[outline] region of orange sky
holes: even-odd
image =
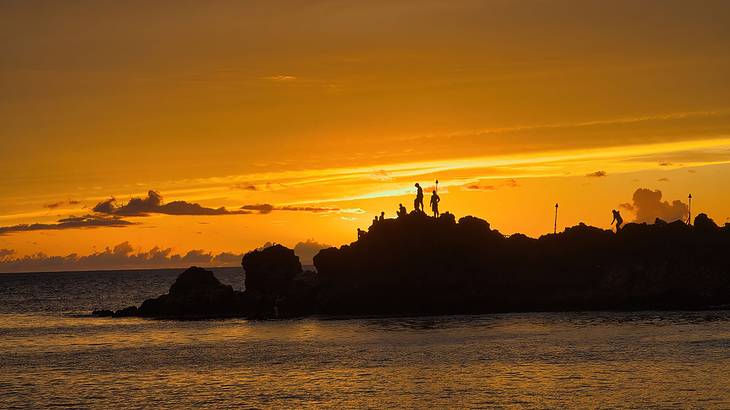
[[[90,254],[127,241],[140,253],[159,246],[183,254],[191,250],[241,253],[273,240],[291,246],[308,239],[335,245],[351,242],[380,210],[393,217],[399,201],[411,208],[414,181],[428,187],[439,178],[443,210],[482,217],[504,233],[522,232],[535,236],[552,231],[554,204],[560,202],[560,227],[584,222],[608,229],[613,209],[629,202],[638,187],[661,191],[668,205],[693,193],[693,210],[707,212],[720,224],[730,221],[730,55],[730,4],[723,1],[522,2],[496,1],[218,2],[2,2],[0,12],[0,228],[0,262],[42,252],[49,255]],[[114,196],[119,208],[132,197],[145,198],[149,189],[161,193],[164,203],[182,201],[208,209],[226,208],[226,214],[171,215],[155,211],[130,216],[92,211],[96,204]],[[278,211],[239,213],[242,205],[271,204]],[[90,215],[84,222],[58,225],[60,219]],[[115,218],[124,226],[96,226]],[[626,220],[634,219],[630,209],[622,207]],[[31,229],[19,224],[45,224]]]

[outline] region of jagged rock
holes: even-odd
[[[102,317],[110,317],[114,316],[114,312],[111,310],[105,309],[101,309],[103,310],[94,310],[92,313],[93,316]]]
[[[581,224],[535,239],[517,233],[507,238],[480,218],[466,217],[457,220],[448,212],[434,219],[418,211],[397,218],[378,221],[355,242],[341,247],[321,250],[313,259],[318,272],[303,272],[294,251],[279,245],[245,254],[242,263],[246,271],[246,292],[242,293],[220,283],[209,270],[193,267],[182,273],[166,295],[145,301],[139,309],[132,307],[115,312],[113,316],[134,316],[188,318],[241,316],[252,318],[292,317],[316,313],[334,314],[413,315],[553,310],[654,309],[704,308],[730,305],[730,259],[725,255],[730,246],[730,228],[719,228],[706,214],[697,215],[694,227],[680,221],[668,223],[660,221],[653,225],[628,223],[618,233]],[[101,310],[94,313],[107,317],[110,312]]]
[[[484,221],[473,217],[461,218],[456,224],[451,217],[431,218],[421,213],[412,213],[396,219],[376,222],[361,239],[347,246],[323,250],[313,259],[321,281],[318,304],[320,312],[336,314],[435,314],[538,310],[688,308],[728,304],[730,300],[730,260],[723,256],[730,245],[730,231],[719,229],[705,216],[699,216],[694,228],[680,221],[668,223],[660,221],[653,225],[629,223],[618,233],[581,224],[561,232],[534,239],[518,234],[506,238]]]
[[[169,293],[154,299],[149,299],[143,302],[136,315],[146,317],[162,317],[185,318],[238,316],[244,313],[246,309],[246,300],[240,292],[235,292],[231,286],[220,283],[212,272],[198,267],[191,267],[182,273],[171,287]]]
[[[132,317],[139,316],[139,309],[134,306],[130,306],[116,311],[113,316],[116,317]]]
[[[699,213],[701,214],[697,215],[694,221],[694,227],[699,230],[706,231],[713,231],[718,230],[719,227],[717,225],[709,216],[704,213]]]
[[[287,293],[289,285],[293,278],[302,272],[302,267],[298,257],[295,254],[293,250],[280,245],[276,245],[260,250],[255,250],[248,253],[243,257],[242,264],[246,274],[245,284],[247,292],[258,293],[265,295],[278,295]]]

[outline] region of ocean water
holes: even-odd
[[[730,312],[624,312],[532,313],[410,318],[313,318],[279,321],[216,320],[198,321],[93,318],[88,314],[93,308],[121,308],[165,292],[180,270],[65,273],[0,274],[0,408],[231,408],[558,408],[730,408]],[[239,269],[216,270],[220,280],[240,289],[243,278]]]

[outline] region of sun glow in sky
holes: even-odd
[[[609,229],[612,209],[620,209],[628,221],[635,218],[637,188],[662,191],[656,210],[693,195],[693,213],[706,212],[720,224],[730,222],[730,3],[722,1],[534,1],[428,1],[192,2],[11,1],[0,4],[0,224],[0,272],[7,261],[36,255],[36,267],[43,266],[44,255],[95,254],[123,243],[122,258],[156,248],[183,255],[192,250],[240,254],[270,241],[292,246],[307,240],[333,245],[349,244],[380,210],[393,217],[399,203],[412,207],[415,181],[430,189],[438,178],[443,211],[481,216],[506,235],[519,231],[536,237],[552,231],[554,204],[560,202],[559,228],[582,222]]]

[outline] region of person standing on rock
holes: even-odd
[[[424,197],[423,190],[418,182],[414,185],[417,189],[417,193],[416,197],[414,201],[414,207],[416,211],[425,212],[424,209],[423,199]]]
[[[440,198],[436,192],[437,191],[433,190],[432,195],[430,199],[430,205],[433,212],[434,217],[437,218],[439,217],[439,212],[438,205],[439,207]]]
[[[620,231],[621,226],[623,223],[623,219],[621,216],[619,211],[614,209],[615,210],[612,210],[613,215],[613,219],[611,223],[611,225],[613,225],[615,221],[616,225],[616,232]]]

